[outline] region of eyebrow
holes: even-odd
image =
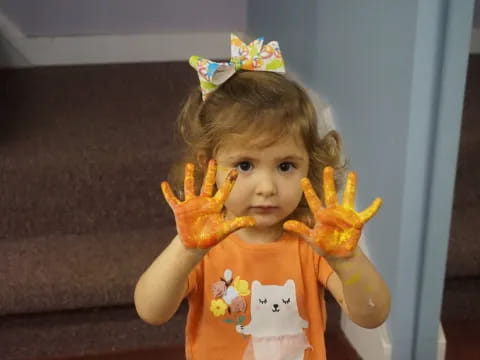
[[[230,156],[225,159],[228,161],[242,160],[253,161],[257,160],[259,159],[251,156],[240,154],[236,154]],[[295,155],[289,155],[280,157],[274,159],[275,162],[284,161],[292,161],[303,162],[305,159],[303,157]]]

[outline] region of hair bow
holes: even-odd
[[[231,58],[229,62],[222,62],[218,63],[199,56],[191,56],[189,60],[190,65],[197,71],[199,77],[203,100],[205,100],[206,96],[217,88],[232,76],[237,71],[243,70],[252,71],[270,71],[274,72],[285,73],[285,68],[284,63],[279,46],[277,41],[272,41],[263,47],[264,37],[258,38],[247,45],[243,42],[235,35],[231,33]]]

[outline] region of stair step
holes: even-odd
[[[0,191],[0,213],[5,215],[0,217],[0,238],[21,238],[42,236],[52,234],[81,234],[97,232],[124,231],[134,228],[153,228],[159,226],[165,217],[171,217],[172,213],[161,193],[160,182],[166,179],[169,166],[169,154],[162,158],[162,152],[138,154],[128,157],[116,156],[109,154],[88,162],[70,159],[65,161],[60,157],[52,160],[52,165],[38,162],[30,166],[20,161],[7,167],[4,162],[1,172]]]
[[[153,326],[146,323],[141,320],[132,306],[125,307],[99,308],[84,310],[37,314],[26,316],[11,316],[0,318],[0,332],[1,356],[2,360],[22,360],[79,356],[117,351],[122,351],[160,346],[183,346],[185,339],[185,324],[187,308],[184,304],[168,323],[160,326]]]
[[[477,239],[480,232],[480,167],[478,166],[480,157],[480,121],[478,121],[480,112],[480,65],[480,56],[470,56],[463,113],[461,134],[456,173],[456,179],[453,203],[446,275],[447,279],[462,277],[480,277],[480,243]]]
[[[0,314],[32,313],[129,304],[133,304],[133,294],[136,281],[151,263],[170,242],[176,232],[174,221],[165,220],[163,224],[154,230],[143,230],[113,233],[100,233],[81,235],[57,235],[0,241],[0,283],[2,287],[0,294]]]
[[[185,341],[185,328],[186,316],[188,307],[184,301],[175,315],[165,324],[158,326],[153,326],[145,323],[138,316],[134,308],[130,306],[106,308],[96,308],[83,310],[36,314],[25,316],[19,315],[0,318],[0,342],[2,346],[2,360],[21,360],[81,356],[119,351],[118,352],[166,346],[183,346]],[[340,332],[340,308],[333,298],[328,295],[327,300],[328,319],[326,333],[327,339]],[[327,341],[327,351],[331,344]]]
[[[462,277],[480,277],[480,241],[477,240],[480,233],[480,205],[473,207],[463,207],[455,209],[452,213],[450,236],[447,261],[446,274],[446,279]]]
[[[456,321],[465,320],[480,320],[480,276],[475,277],[467,277],[451,279],[447,279],[444,286],[442,310],[442,321],[448,321],[452,320]]]
[[[0,238],[23,238],[65,233],[78,234],[157,227],[163,216],[171,216],[158,186],[166,177],[172,161],[180,152],[173,139],[174,122],[181,103],[191,87],[197,83],[196,73],[185,63],[125,64],[4,70],[0,71],[2,86],[0,90],[0,106],[2,110],[0,129],[0,214],[7,214],[0,217]]]

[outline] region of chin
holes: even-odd
[[[256,223],[255,227],[260,228],[266,228],[281,225],[283,221],[283,218],[273,217],[271,217],[259,216],[256,215],[254,216]]]

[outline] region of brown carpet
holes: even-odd
[[[186,63],[163,63],[33,68],[0,71],[0,192],[0,316],[0,355],[1,360],[28,359],[46,355],[72,355],[183,342],[184,307],[174,321],[163,327],[154,327],[141,323],[132,306],[134,284],[140,275],[171,239],[174,233],[173,218],[159,190],[159,183],[166,178],[169,162],[179,154],[172,137],[174,120],[182,99],[198,79]]]
[[[457,170],[451,223],[451,227],[442,313],[442,320],[480,320],[480,243],[479,239],[480,233],[480,98],[480,55],[471,55],[469,61],[465,93],[460,142],[457,164]]]

